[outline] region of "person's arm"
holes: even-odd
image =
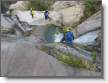
[[[72,36],[74,41],[74,36],[72,31]]]

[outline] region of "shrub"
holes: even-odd
[[[96,61],[96,57],[97,53],[95,51],[91,53],[93,54],[92,55],[93,61]]]
[[[100,10],[101,6],[101,0],[84,0],[85,9],[84,14],[85,12],[85,16],[86,18],[92,15],[98,11]]]
[[[33,1],[29,1],[28,8],[29,10],[31,8],[42,11],[49,9],[50,9],[50,8],[52,1],[53,0],[49,1],[48,0],[44,1],[40,0],[35,0]]]
[[[82,57],[78,58],[76,58],[72,55],[68,53],[64,53],[60,52],[57,50],[56,49],[53,56],[59,60],[60,61],[71,66],[79,68],[83,68],[94,71],[96,70],[96,65],[91,62],[88,61],[83,59]],[[54,50],[53,49],[53,51],[54,51]]]

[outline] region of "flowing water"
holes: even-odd
[[[74,43],[86,45],[93,45],[97,42],[95,40],[98,36],[99,30],[95,31],[93,31],[85,34],[79,37],[74,40]]]
[[[45,33],[45,39],[46,39],[48,43],[59,42],[61,41],[64,36],[62,32],[61,34],[59,27],[52,25],[48,27]]]

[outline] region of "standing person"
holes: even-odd
[[[44,12],[45,20],[49,19],[49,11],[47,10]]]
[[[32,9],[34,8],[29,9],[31,10],[31,14],[32,18],[34,17],[35,13],[36,12]]]
[[[74,37],[73,32],[70,31],[70,29],[67,29],[67,32],[65,34],[65,40],[67,45],[72,46],[73,44]]]

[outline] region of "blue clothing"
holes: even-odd
[[[72,41],[74,40],[74,37],[73,33],[69,31],[70,32],[67,32],[65,36],[66,38],[65,37],[66,43],[66,44],[71,45],[72,45]]]
[[[48,17],[49,13],[50,12],[46,11],[44,13],[45,19],[46,21],[49,17],[49,15]]]
[[[47,20],[49,18],[46,14],[45,16],[45,20]]]

